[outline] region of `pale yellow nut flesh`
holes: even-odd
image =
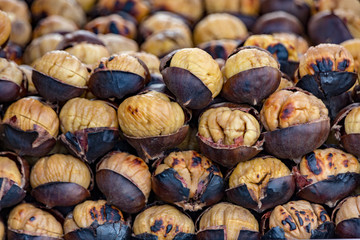
[[[344,125],[346,134],[356,134],[360,133],[360,107],[355,107],[349,112],[345,119]]]
[[[15,162],[9,158],[0,156],[0,178],[6,178],[13,181],[19,186],[21,186],[22,180],[22,176]]]
[[[6,80],[14,83],[18,85],[20,87],[23,81],[23,75],[22,71],[18,68],[18,66],[15,62],[9,61],[4,58],[0,58],[0,79],[2,80]]]
[[[360,214],[360,196],[353,196],[348,198],[342,203],[342,204],[336,214],[336,216],[334,220],[336,225],[345,220],[351,219],[354,218],[359,218]]]

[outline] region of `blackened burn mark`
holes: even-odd
[[[173,226],[170,224],[166,227],[166,234],[167,234],[171,231]]]
[[[349,61],[346,59],[344,59],[344,61],[338,63],[337,69],[340,71],[345,71],[345,70],[349,65]]]
[[[119,210],[114,209],[111,205],[106,204],[105,206],[106,220],[107,221],[117,222],[121,220],[121,217],[118,211]]]
[[[193,167],[197,166],[201,164],[201,158],[197,156],[193,156],[192,159],[192,165]]]
[[[302,225],[304,224],[302,219],[299,213],[295,213],[296,217],[297,216],[300,226],[304,226]]]
[[[309,223],[305,228],[308,233],[310,233],[311,225],[311,223]]]
[[[110,32],[115,34],[119,34],[119,30],[118,30],[115,22],[111,21],[109,25],[109,30]]]
[[[113,60],[115,57],[116,56],[111,56],[108,60],[109,62]]]
[[[267,50],[271,53],[276,55],[278,59],[278,60],[282,60],[284,61],[288,60],[288,52],[286,48],[283,44],[279,43],[275,45],[271,45],[267,47]]]
[[[324,210],[320,212],[320,219],[323,223],[324,221],[325,223],[326,219],[327,212]]]
[[[124,6],[122,10],[126,12],[131,12],[135,5],[136,4],[132,1],[127,1]]]
[[[289,216],[284,220],[282,220],[282,224],[284,225],[289,224],[290,228],[290,231],[292,231],[296,229],[296,224],[293,222],[291,217]]]
[[[155,220],[155,221],[154,225],[150,227],[150,230],[155,233],[159,231],[164,228],[163,223],[163,221],[161,220]]]
[[[33,221],[36,219],[34,216],[33,216],[28,220]]]
[[[226,55],[224,48],[221,46],[217,45],[214,47],[215,57],[215,58],[219,58],[226,59],[227,56]]]
[[[308,166],[311,171],[316,175],[317,175],[321,174],[322,170],[320,166],[319,166],[314,152],[310,152],[310,153],[306,155],[307,163]]]

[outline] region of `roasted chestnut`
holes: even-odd
[[[216,13],[208,15],[204,18],[195,26],[194,31],[194,42],[196,45],[213,40],[228,39],[239,40],[243,40],[247,37],[248,33],[246,26],[240,19],[230,14],[224,13]]]
[[[1,240],[5,240],[6,238],[6,228],[2,219],[1,217],[0,219],[0,238]]]
[[[94,95],[100,98],[110,98],[114,97],[118,99],[121,99],[129,95],[134,94],[144,87],[147,82],[149,82],[150,78],[149,70],[143,61],[126,53],[112,55],[106,59],[102,59],[98,67],[93,72],[89,80],[89,88]]]
[[[335,148],[328,148],[324,149],[318,149],[305,155],[302,159],[298,167],[293,169],[296,179],[298,190],[297,195],[304,199],[317,203],[329,205],[327,206],[334,207],[338,201],[349,195],[350,193],[354,191],[360,178],[360,165],[357,159],[352,155]],[[329,191],[330,188],[334,190]]]
[[[336,226],[335,231],[335,235],[340,238],[360,238],[360,218],[359,220],[360,213],[359,208],[360,210],[360,196],[358,195],[356,196],[351,196],[345,199],[337,205],[333,212],[332,219]]]
[[[89,76],[86,66],[81,63],[81,61],[72,55],[64,51],[55,50],[47,53],[35,64],[32,77],[35,86],[39,94],[49,101],[63,102],[75,97],[80,96],[85,91]]]
[[[282,74],[281,80],[279,85],[276,91],[282,90],[282,89],[286,88],[290,88],[295,86],[295,84],[286,74]]]
[[[94,33],[89,31],[83,30],[79,30],[77,31],[71,32],[64,35],[63,39],[59,43],[57,47],[57,50],[63,50],[74,47],[79,44],[87,43],[88,44],[93,44],[103,46],[105,46],[104,42]]]
[[[31,171],[30,178],[31,187],[33,188],[31,193],[37,201],[43,203],[47,207],[51,208],[55,206],[72,206],[84,200],[89,197],[93,179],[91,172],[88,166],[80,160],[70,155],[59,154],[55,154],[50,156],[39,159],[33,167]]]
[[[334,225],[324,208],[320,205],[311,203],[303,200],[291,201],[283,205],[279,205],[272,211],[265,214],[262,218],[262,231],[263,235],[262,239],[326,239],[334,237]]]
[[[232,172],[229,178],[229,187],[226,191],[227,196],[230,201],[241,206],[252,209],[258,212],[262,212],[279,204],[283,204],[289,200],[295,191],[295,180],[287,166],[278,159],[270,156],[261,156],[245,162],[240,162]]]
[[[145,207],[151,190],[151,176],[147,164],[140,158],[124,152],[111,152],[104,157],[97,165],[96,172],[96,183],[100,190],[105,196],[108,203],[113,205],[125,212],[132,213],[136,213]]]
[[[208,53],[215,59],[221,59],[226,60],[229,56],[236,48],[239,44],[240,42],[236,40],[224,39],[220,40],[214,40],[207,42],[201,43],[203,44],[198,45],[199,48],[204,50]]]
[[[229,203],[223,202],[216,205],[206,210],[201,216],[199,222],[199,230],[196,237],[197,240],[224,239],[222,240],[238,240],[243,239],[256,240],[260,239],[259,225],[255,217],[251,213],[250,211],[240,206],[237,206]]]
[[[37,91],[34,85],[32,80],[32,76],[33,68],[27,65],[20,65],[19,68],[21,70],[25,77],[27,82],[27,95],[37,95]]]
[[[309,93],[297,88],[281,89],[273,94],[265,101],[260,113],[262,123],[267,131],[264,134],[265,140],[264,147],[267,152],[277,157],[285,159],[290,159],[297,161],[301,157],[319,147],[324,143],[328,136],[330,131],[330,120],[328,114],[328,110],[322,101]]]
[[[257,105],[262,103],[262,100],[266,98],[277,89],[280,83],[281,74],[277,60],[267,51],[258,47],[250,46],[239,48],[232,53],[226,61],[223,69],[225,81],[221,95],[229,101],[237,103],[248,103],[252,105]]]
[[[10,102],[15,100],[25,95],[27,90],[27,83],[22,71],[19,68],[17,64],[4,58],[0,58],[0,103]]]
[[[151,239],[166,240],[174,239],[175,240],[181,240],[194,239],[194,235],[195,229],[193,221],[188,216],[184,214],[174,207],[169,205],[163,205],[159,206],[153,206],[145,210],[136,216],[133,226],[133,231],[135,235],[134,239],[139,240]]]
[[[229,168],[235,166],[238,162],[245,161],[253,157],[262,150],[263,141],[259,139],[260,135],[261,129],[258,119],[258,112],[254,109],[248,106],[237,105],[226,103],[224,104],[214,104],[200,116],[197,138],[199,143],[200,151],[211,160]]]
[[[309,47],[309,44],[307,40],[301,36],[297,35],[293,33],[286,33],[282,32],[284,33],[273,33],[272,35],[277,38],[284,39],[287,41],[291,42],[293,46],[295,46],[296,51],[300,57],[301,56],[304,54],[305,54]]]
[[[23,48],[20,46],[10,41],[9,41],[5,47],[6,48],[1,49],[0,52],[0,58],[5,58],[18,64],[22,64],[23,60],[22,61],[23,53]]]
[[[119,136],[118,123],[115,109],[104,101],[98,100],[93,101],[82,98],[75,98],[68,101],[63,107],[59,115],[61,125],[60,127],[63,134],[60,137],[61,140],[72,154],[87,162],[92,163],[94,162],[112,149],[115,145]]]
[[[177,102],[171,102],[169,98],[164,94],[156,91],[149,91],[149,92],[127,98],[121,103],[118,109],[118,118],[121,129],[125,138],[137,151],[141,158],[147,161],[154,158],[161,156],[164,150],[174,147],[181,143],[185,138],[189,127],[187,124],[189,117],[180,106]]]
[[[99,63],[102,58],[106,58],[110,56],[110,54],[105,46],[100,45],[96,44],[87,43],[83,42],[75,45],[72,47],[65,49],[65,51],[76,57],[83,63],[91,67]]]
[[[148,15],[151,9],[150,8],[150,3],[146,1],[140,0],[99,0],[96,6],[96,10],[101,13],[99,14],[113,13],[117,12],[122,11],[126,12],[134,17],[138,21],[140,21]]]
[[[353,11],[355,13],[360,13],[360,2],[356,0],[339,1],[335,0],[317,0],[312,2],[312,10],[313,14],[317,13],[318,12],[329,10],[332,11],[337,9],[341,9]]]
[[[207,158],[194,151],[185,151],[181,152],[171,152],[163,161],[159,162],[152,176],[152,188],[154,192],[160,199],[170,203],[172,203],[186,210],[193,211],[197,211],[214,204],[222,199],[224,192],[224,181],[221,173],[218,167],[215,165]]]
[[[139,47],[137,43],[133,40],[122,36],[117,34],[113,34],[109,33],[110,34],[100,34],[98,35],[99,39],[103,41],[108,50],[110,54],[114,54],[118,53],[122,51],[138,51]]]
[[[34,205],[27,203],[22,203],[17,206],[11,210],[7,223],[7,239],[37,239],[58,240],[63,238],[63,229],[61,223],[53,215],[46,211],[36,207]]]
[[[360,75],[360,39],[352,39],[341,43],[341,45],[347,49],[353,57],[355,65],[355,70],[358,74],[358,79]]]
[[[49,106],[33,98],[22,98],[9,106],[5,113],[2,123],[0,125],[0,140],[5,148],[11,149],[21,156],[25,155],[41,157],[48,153],[56,143],[55,137],[57,137],[59,128],[59,120],[55,111]]]
[[[54,15],[55,16],[50,16],[41,20],[38,24],[34,29],[33,34],[33,39],[35,39],[44,35],[52,33],[67,33],[78,30],[78,28],[74,22],[70,20],[60,16]]]
[[[4,0],[0,0],[0,10],[4,11],[5,12],[10,13],[11,17],[9,18],[14,18],[11,16],[15,16],[16,18],[20,18],[24,20],[25,21],[29,22],[31,21],[31,17],[29,9],[27,4],[23,1]]]
[[[128,54],[137,58],[143,61],[147,67],[149,71],[151,78],[150,82],[151,81],[162,81],[162,76],[160,72],[160,61],[158,57],[150,53],[144,52],[129,52]]]
[[[167,88],[176,96],[178,102],[185,107],[193,109],[201,109],[207,106],[213,98],[215,98],[221,91],[223,84],[222,74],[216,61],[206,52],[198,48],[185,48],[171,53],[161,60],[160,70]]]
[[[131,230],[125,222],[122,212],[114,206],[107,204],[105,200],[100,200],[96,201],[86,201],[76,206],[72,212],[68,214],[64,222],[64,240],[80,240],[84,239],[91,240],[103,240],[110,239],[123,240],[130,239]]]
[[[0,183],[2,191],[0,195],[0,209],[12,206],[17,204],[24,199],[28,185],[29,181],[29,166],[26,160],[22,158],[11,152],[0,152]]]
[[[9,14],[11,21],[11,28],[10,41],[20,46],[24,47],[31,39],[32,32],[32,28],[30,23],[29,21],[24,19],[24,17],[19,17],[17,16],[13,13],[9,12],[8,14]],[[13,3],[21,3],[25,4],[25,3],[17,1],[10,1]],[[10,4],[8,3],[7,3],[5,4]]]
[[[7,43],[11,33],[11,22],[9,17],[7,13],[0,10],[0,23],[1,21],[0,28],[0,48],[1,48],[5,47]]]
[[[238,13],[245,15],[251,15],[255,16],[259,14],[260,6],[261,1],[259,0],[227,0],[220,1],[216,0],[205,0],[205,4],[206,12],[209,13],[228,12],[237,14]]]

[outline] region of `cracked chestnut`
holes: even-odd
[[[5,47],[9,39],[11,32],[11,22],[9,17],[7,13],[3,11],[0,10],[0,45],[0,49]]]
[[[203,213],[197,221],[198,223],[198,230],[196,238],[198,240],[223,239],[224,240],[242,240],[240,239],[258,240],[260,239],[259,226],[258,222],[251,212],[243,207],[224,202],[222,202],[211,207],[204,211]]]
[[[230,201],[241,206],[252,209],[258,212],[262,212],[277,205],[287,202],[293,194],[295,190],[295,180],[287,166],[278,159],[270,156],[263,156],[265,157],[260,157],[244,162],[240,162],[232,172],[229,178],[229,182],[228,183],[229,187],[226,191],[227,196]]]
[[[90,191],[93,186],[93,177],[90,168],[82,161],[70,155],[59,154],[55,154],[50,156],[44,157],[38,160],[31,170],[30,179],[32,190],[31,194],[37,201],[43,203],[46,207],[51,208],[57,206],[72,206],[81,202],[90,196]]]
[[[125,240],[130,239],[131,229],[125,222],[122,212],[114,206],[107,204],[105,200],[89,201],[89,200],[75,206],[74,210],[67,215],[64,222],[64,240],[80,240],[84,239],[91,240],[109,240],[107,239]]]
[[[162,205],[158,206],[153,206],[148,208],[136,216],[133,226],[134,238],[136,240],[154,239],[155,240],[193,240],[195,236],[194,235],[195,229],[194,224],[190,217],[189,217],[174,207],[169,205]]]
[[[10,61],[4,58],[0,58],[0,103],[10,102],[22,97],[26,94],[27,88],[27,82],[25,77],[23,73],[15,62]]]
[[[140,158],[124,152],[111,152],[104,157],[97,165],[96,170],[96,182],[99,189],[105,196],[108,203],[117,207],[121,210],[128,213],[134,213],[138,212],[145,207],[151,190],[151,175],[147,164]]]

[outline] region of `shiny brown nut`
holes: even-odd
[[[135,23],[121,16],[116,14],[112,14],[112,15],[101,17],[99,17],[87,23],[84,27],[85,30],[91,31],[97,34],[99,33],[104,34],[113,33],[117,34],[133,39],[135,38],[137,34],[136,25]]]
[[[105,46],[97,45],[98,44],[83,43],[79,43],[72,47],[65,49],[65,51],[76,57],[83,63],[87,65],[92,66],[98,64],[102,58],[105,58],[110,56],[110,54]]]
[[[192,22],[196,22],[197,21],[202,17],[204,9],[203,2],[200,0],[175,0],[171,1],[163,0],[153,0],[152,3],[152,7],[156,10],[164,10],[176,13],[183,16],[184,17]]]
[[[206,42],[213,40],[225,39],[244,40],[248,34],[247,29],[244,23],[238,18],[232,15],[225,13],[215,13],[207,16],[203,19],[195,26],[194,33],[194,43],[197,45],[201,43]]]
[[[293,194],[295,190],[295,181],[288,167],[278,159],[270,156],[263,157],[259,157],[245,162],[240,162],[232,172],[229,178],[229,187],[226,191],[229,200],[235,203],[235,204],[261,212],[280,204],[287,202]]]
[[[135,239],[148,239],[145,237],[151,237],[156,236],[158,240],[167,240],[174,239],[178,235],[178,239],[187,239],[184,237],[192,237],[195,231],[194,223],[189,217],[178,210],[174,207],[169,205],[163,205],[159,206],[153,206],[147,209],[136,216],[133,226],[133,231],[135,235]]]
[[[114,206],[107,204],[105,200],[99,200],[97,201],[86,201],[82,203],[77,205],[72,212],[68,214],[64,222],[64,235],[65,240],[76,239],[99,239],[100,236],[106,236],[106,238],[126,239],[130,238],[130,228],[125,224],[123,215],[121,211]]]
[[[103,41],[108,50],[111,55],[114,54],[118,53],[122,51],[138,51],[139,47],[137,43],[133,40],[122,36],[117,34],[107,33],[109,34],[100,34],[98,35],[99,39]]]
[[[50,16],[43,19],[42,19],[34,29],[33,34],[33,39],[35,39],[44,35],[52,33],[65,33],[74,31],[78,30],[78,28],[74,22],[70,20],[60,16],[54,15],[55,16]]]
[[[26,47],[23,58],[25,64],[31,64],[36,60],[42,57],[46,53],[51,51],[56,50],[58,44],[63,40],[63,36],[61,34],[57,33],[50,33],[35,39]]]
[[[26,80],[23,75],[22,71],[20,69],[17,64],[4,58],[0,58],[0,103],[6,102],[10,102],[15,100],[25,95],[26,93],[27,84]]]
[[[352,40],[348,40],[341,43],[341,45],[347,49],[353,57],[355,64],[355,70],[358,74],[359,77],[360,71],[360,39],[350,39]]]
[[[4,47],[8,41],[9,38],[11,33],[11,21],[7,13],[0,10],[0,18],[1,22],[0,27],[0,47]]]
[[[25,2],[21,1],[5,0],[1,0],[0,3],[0,10],[1,10],[15,16],[15,18],[19,18],[25,21],[30,22],[31,18],[30,13],[28,6]]]
[[[359,210],[360,208],[360,196],[358,195],[356,196],[351,196],[347,198],[340,202],[336,208],[334,209],[332,219],[336,226],[335,233],[337,237],[342,238],[360,238],[360,222],[359,218],[360,214]]]
[[[197,46],[201,49],[205,50],[208,53],[215,59],[221,59],[226,60],[239,44],[239,41],[235,40],[224,39],[220,40],[214,40],[207,42],[205,42]]]
[[[163,200],[177,205],[185,210],[193,211],[197,211],[216,203],[223,197],[224,183],[221,172],[218,167],[211,162],[208,158],[193,151],[184,151],[182,152],[172,152],[157,166],[152,178],[152,188],[155,194]]]
[[[22,203],[17,206],[11,210],[7,223],[8,234],[7,235],[8,239],[34,238],[54,239],[62,239],[63,235],[63,229],[61,223],[51,214],[45,211],[35,207],[34,205],[27,203]]]
[[[34,0],[31,6],[31,12],[35,20],[47,16],[58,15],[70,20],[76,23],[79,28],[86,22],[86,17],[84,12],[82,8],[78,4],[75,0]]]
[[[102,159],[98,164],[96,170],[96,182],[100,190],[105,196],[109,204],[113,205],[125,212],[132,213],[136,213],[145,207],[151,190],[151,175],[147,164],[140,158],[124,152],[111,152]],[[114,190],[114,185],[123,186],[120,188]]]
[[[252,46],[248,46],[237,49],[233,52],[226,61],[223,71],[225,80],[221,95],[228,100],[237,103],[248,103],[252,105],[256,105],[261,103],[263,99],[267,98],[272,93],[276,90],[280,83],[281,74],[279,69],[279,65],[275,58],[267,51],[258,47]]]
[[[215,205],[204,212],[200,218],[199,225],[199,230],[197,233],[197,239],[223,239],[228,240],[241,239],[245,237],[250,240],[260,239],[259,229],[259,225],[255,217],[245,208],[228,203],[223,202]]]
[[[105,15],[108,13],[113,13],[121,11],[126,12],[131,15],[138,21],[140,21],[144,19],[149,13],[151,9],[150,8],[150,3],[146,1],[142,0],[101,0],[97,3],[96,7],[100,13]]]
[[[90,196],[91,185],[92,179],[92,175],[87,165],[80,160],[70,155],[55,154],[48,157],[44,157],[37,161],[31,171],[30,178],[30,182],[33,189],[32,194],[36,200],[44,204],[50,208],[56,206],[72,206],[82,201]]]
[[[268,224],[269,231],[263,235],[263,239],[272,239],[276,238],[281,239],[299,239],[322,238],[320,239],[332,238],[334,234],[334,225],[331,221],[325,209],[320,205],[311,203],[303,200],[291,201],[286,204],[277,206],[271,213],[267,214],[262,218],[269,222]],[[262,230],[267,230],[266,228]]]
[[[19,68],[23,73],[27,81],[27,94],[30,95],[37,95],[37,91],[33,83],[32,78],[32,74],[33,68],[27,65],[20,65]]]
[[[301,36],[291,33],[274,33],[273,36],[277,38],[283,39],[283,38],[292,43],[292,45],[294,45],[299,56],[301,56],[304,54],[305,54],[309,47],[309,44],[306,39]]]
[[[218,13],[225,12],[238,13],[246,15],[257,15],[259,14],[260,6],[260,2],[262,1],[256,0],[225,0],[221,1],[213,0],[205,0],[205,6],[207,13]]]
[[[96,2],[96,0],[76,0],[76,1],[82,8],[85,12],[89,12],[92,9]]]
[[[177,15],[169,12],[156,12],[141,23],[139,31],[142,37],[145,39],[151,35],[154,34],[158,33],[165,30],[177,29],[183,32],[187,37],[191,39],[192,35],[191,31],[189,27],[184,20],[184,19]]]

